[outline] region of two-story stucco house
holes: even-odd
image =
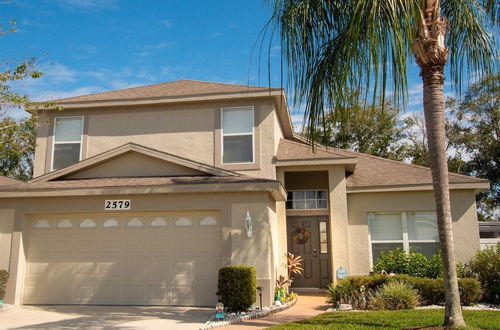
[[[187,80],[172,82],[57,100],[65,111],[52,111],[39,122],[34,177],[29,183],[8,182],[0,188],[0,268],[10,272],[5,302],[17,304],[212,305],[216,302],[217,272],[222,265],[239,264],[255,266],[259,285],[264,287],[264,302],[271,305],[276,277],[284,272],[284,254],[289,251],[304,257],[304,274],[294,282],[297,287],[324,288],[335,279],[339,267],[351,274],[366,274],[381,251],[398,247],[418,250],[430,256],[438,246],[434,200],[429,169],[335,148],[316,147],[315,152],[293,130],[283,90]],[[457,259],[463,261],[480,248],[475,201],[476,192],[488,187],[487,181],[450,173],[453,226]]]

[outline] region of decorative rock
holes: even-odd
[[[349,304],[340,304],[338,310],[341,311],[348,311],[352,310],[352,306]]]

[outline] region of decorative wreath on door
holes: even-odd
[[[306,228],[300,227],[302,228],[298,228],[293,232],[292,237],[293,240],[296,244],[301,245],[307,243],[310,237],[310,233]]]

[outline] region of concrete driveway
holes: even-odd
[[[209,318],[214,311],[213,309],[192,307],[152,306],[22,306],[0,312],[0,329],[199,329]]]

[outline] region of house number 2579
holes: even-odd
[[[105,203],[105,210],[129,210],[131,205],[131,204],[130,200],[106,200]]]

